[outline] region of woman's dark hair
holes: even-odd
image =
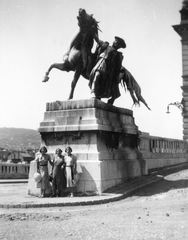
[[[67,147],[65,150],[66,153],[69,149],[71,153],[72,152],[72,148],[71,147]]]
[[[46,154],[47,152],[47,148],[44,146],[40,148],[40,152],[42,152],[42,150],[44,150]]]
[[[59,148],[58,147],[55,151],[56,154],[59,150],[62,154],[62,150]]]

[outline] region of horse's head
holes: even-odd
[[[87,33],[86,32],[91,34],[92,32],[92,35],[98,35],[98,30],[100,30],[98,24],[98,23],[95,19],[91,13],[91,15],[87,14],[87,11],[86,13],[85,9],[80,8],[78,14],[77,18],[78,20],[78,24],[80,28],[83,33]]]
[[[87,13],[86,13],[85,9],[80,8],[78,12],[80,17],[85,17]]]

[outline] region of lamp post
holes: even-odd
[[[169,103],[167,106],[167,112],[165,113],[169,114],[170,113],[169,109],[171,104],[172,105],[178,107],[183,113],[183,103],[181,102],[172,102],[174,103]]]

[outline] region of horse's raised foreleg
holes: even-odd
[[[50,72],[53,68],[55,68],[62,71],[67,71],[67,72],[71,70],[72,70],[69,65],[65,62],[63,63],[55,63],[50,66],[46,73],[43,81],[41,82],[47,82],[49,80],[49,76]]]
[[[80,70],[76,70],[74,76],[73,80],[71,84],[71,89],[68,100],[73,99],[74,91],[78,80],[81,74],[81,71]]]

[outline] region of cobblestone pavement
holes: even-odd
[[[1,228],[0,235],[0,239],[5,240],[17,239],[21,240],[39,239],[37,240],[50,239],[83,240],[118,240],[122,239],[131,240],[188,240],[188,230],[187,226],[188,220],[188,170],[180,170],[174,173],[170,172],[165,174],[164,179],[153,184],[138,191],[131,196],[123,200],[105,204],[97,205],[83,206],[36,208],[23,209],[23,208],[0,209],[0,224]]]

